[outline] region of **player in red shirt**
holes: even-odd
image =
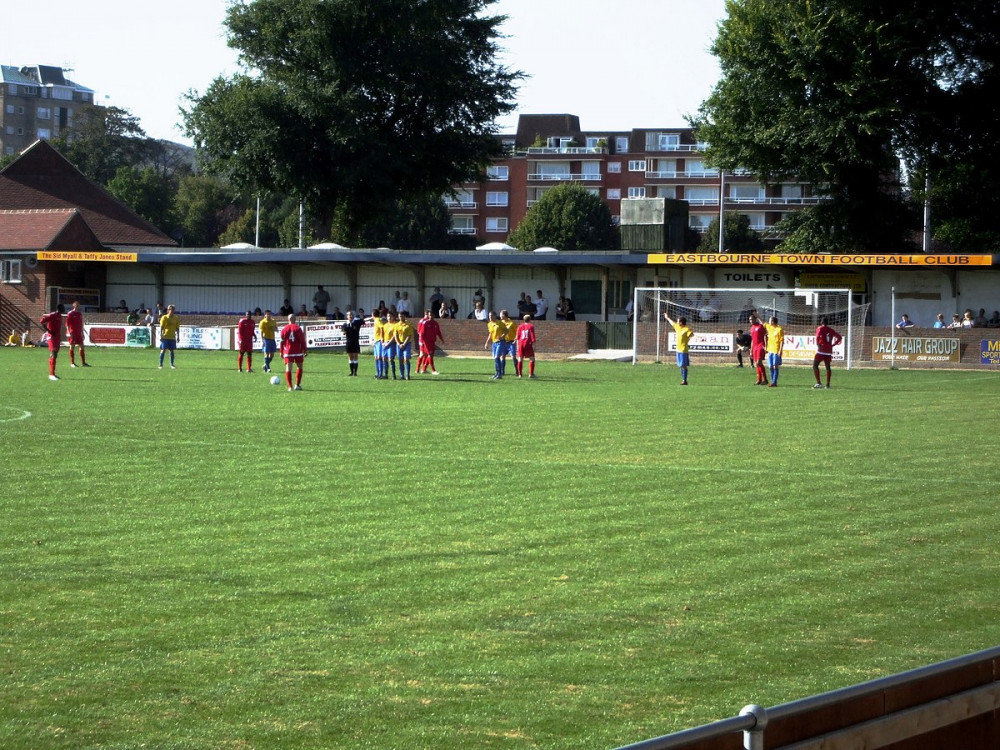
[[[831,373],[831,363],[834,347],[843,341],[842,336],[835,330],[828,325],[828,317],[821,317],[820,325],[816,331],[815,338],[817,350],[813,363],[813,369],[816,383],[812,388],[819,389],[824,388],[820,379],[819,366],[821,362],[825,364],[826,374],[826,389],[830,389]]]
[[[280,336],[280,345],[285,364],[285,376],[289,391],[296,390],[302,390],[301,385],[303,366],[303,361],[307,354],[306,340],[304,331],[297,323],[296,315],[292,314],[288,316],[288,324],[281,329]],[[295,384],[293,387],[291,371],[293,363],[297,367]]]
[[[84,342],[85,337],[83,317],[79,309],[79,302],[75,299],[72,303],[72,309],[66,314],[65,321],[68,336],[69,346],[69,355],[72,369],[76,367],[75,359],[74,355],[75,347],[79,346],[81,366],[86,367],[90,366],[86,361]]]
[[[765,366],[767,333],[764,325],[755,313],[750,315],[749,321],[750,325],[749,333],[751,338],[751,360],[756,370],[757,379],[755,385],[768,385],[768,381]]]
[[[64,305],[59,304],[54,311],[46,314],[40,319],[40,323],[46,332],[48,333],[47,342],[49,350],[49,379],[53,381],[59,380],[55,373],[57,356],[61,345],[63,320],[63,314],[65,310]]]
[[[417,373],[426,373],[429,366],[433,375],[438,375],[434,363],[434,356],[436,349],[436,342],[439,338],[444,344],[443,336],[438,322],[434,319],[430,310],[425,310],[424,315],[417,327],[417,331],[419,343],[419,353],[417,365]]]
[[[238,368],[241,373],[243,370],[243,364],[244,354],[246,355],[247,363],[247,372],[252,374],[252,359],[254,340],[256,333],[257,326],[252,316],[252,312],[248,310],[244,318],[240,320],[237,326],[238,350]]]
[[[517,377],[521,378],[523,374],[523,365],[525,358],[529,359],[529,378],[535,378],[535,355],[533,347],[536,341],[535,328],[531,322],[531,314],[525,314],[523,317],[524,322],[518,326],[516,342],[517,342],[517,354],[516,367]]]

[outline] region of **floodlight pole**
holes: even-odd
[[[891,342],[890,365],[891,369],[895,369],[895,364],[894,362],[897,343],[895,322],[896,314],[895,310],[896,304],[895,286],[891,286],[891,319],[890,323],[892,327],[891,330]]]
[[[725,184],[724,169],[720,168],[720,183],[719,206],[719,224],[718,253],[721,254],[724,252],[724,202]]]

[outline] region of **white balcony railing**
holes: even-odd
[[[540,173],[529,173],[526,178],[530,180],[555,181],[598,181],[602,179],[601,173],[562,173],[558,174]]]
[[[526,150],[527,154],[604,154],[608,153],[607,147],[545,147],[533,146]]]
[[[474,209],[478,207],[478,202],[446,200],[445,204],[447,208],[456,209]]]
[[[453,227],[448,230],[448,234],[465,235],[475,235],[477,232],[476,228],[472,227]]]

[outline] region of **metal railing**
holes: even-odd
[[[904,686],[927,678],[939,676],[961,668],[1000,658],[1000,646],[878,679],[779,705],[769,709],[753,704],[744,707],[738,716],[655,738],[623,746],[617,750],[678,750],[692,743],[720,738],[736,732],[744,731],[744,747],[748,750],[764,750],[764,733],[769,722],[800,715],[834,706],[845,701],[873,696],[888,689]],[[985,707],[983,711],[996,709]]]
[[[530,173],[526,176],[528,180],[536,180],[553,181],[557,180],[570,181],[595,180],[601,180],[602,177],[600,173],[566,173],[558,174],[536,173]]]
[[[526,153],[530,155],[533,154],[604,154],[608,153],[607,147],[575,147],[571,146],[561,147],[542,147],[534,146],[526,149]]]

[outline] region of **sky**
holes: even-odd
[[[490,8],[494,14],[509,16],[502,28],[503,63],[528,75],[520,84],[516,112],[497,123],[502,132],[514,132],[517,114],[566,113],[579,115],[583,130],[626,130],[635,127],[680,127],[709,94],[720,72],[708,50],[724,15],[725,0],[500,0]],[[215,77],[239,72],[236,54],[228,48],[223,23],[228,0],[172,0],[169,4],[147,0],[47,0],[43,9],[26,2],[7,3],[0,33],[0,63],[19,67],[38,64],[69,67],[72,80],[95,91],[96,102],[130,110],[149,136],[190,144],[178,125],[183,98],[189,90],[204,91]]]

